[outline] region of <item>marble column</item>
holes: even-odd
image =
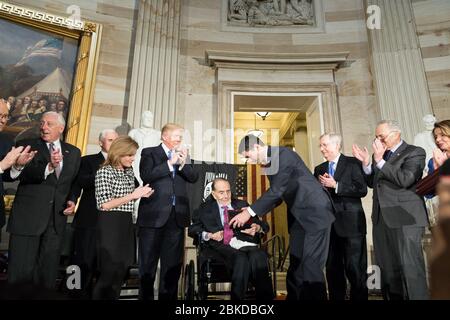
[[[365,0],[366,8],[370,5],[377,5],[381,10],[381,30],[368,30],[371,55],[371,66],[375,84],[379,108],[379,115],[381,119],[391,119],[398,120],[402,126],[404,139],[411,144],[415,135],[419,132],[424,130],[423,126],[422,117],[427,114],[432,113],[432,108],[427,81],[416,29],[411,0]]]
[[[166,123],[175,121],[175,117],[177,90],[177,77],[180,48],[180,24],[181,0],[140,0],[139,6],[131,83],[128,116],[128,122],[133,127],[139,127],[142,113],[148,109],[154,113],[154,125],[158,130]]]

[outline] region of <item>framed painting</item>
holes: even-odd
[[[10,116],[5,132],[17,141],[26,138],[39,136],[39,124],[41,115],[47,111],[55,111],[63,115],[66,121],[64,140],[78,147],[84,154],[89,132],[89,121],[92,107],[95,78],[102,28],[99,24],[23,7],[0,1],[0,97],[8,101]]]
[[[84,152],[88,134],[88,121],[90,117],[93,95],[93,90],[101,33],[101,25],[85,21],[73,19],[18,6],[0,1],[0,96],[9,102],[10,118],[5,132],[10,134],[17,140],[38,134],[39,120],[43,112],[52,110],[62,114],[66,120],[65,141],[77,146]]]

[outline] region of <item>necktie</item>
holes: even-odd
[[[334,169],[334,164],[336,163],[331,161],[329,164],[329,175],[332,177],[334,177],[335,170]]]
[[[233,231],[230,227],[229,225],[228,206],[222,206],[224,218],[224,225],[223,242],[226,246],[227,245],[229,244],[231,239],[233,236]]]
[[[61,171],[61,167],[59,163],[54,169],[57,180],[59,178]],[[55,148],[53,141],[52,143],[49,143],[49,149],[51,155],[54,152]]]
[[[172,205],[175,206],[176,202],[175,198],[175,194],[172,194],[171,199],[172,197]],[[172,154],[173,154],[172,150],[169,150],[168,153],[168,159],[170,160],[172,158]],[[174,179],[175,175],[176,167],[174,166],[173,165],[174,171],[172,172],[172,176]]]
[[[383,159],[386,161],[388,161],[392,155],[393,153],[392,151],[388,150],[386,150],[383,156]]]

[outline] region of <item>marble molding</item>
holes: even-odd
[[[293,93],[318,95],[322,98],[324,125],[324,130],[329,131],[341,132],[340,115],[337,98],[337,92],[334,73],[337,68],[347,60],[348,52],[299,54],[273,54],[238,52],[216,51],[206,51],[206,63],[216,68],[216,81],[218,110],[216,119],[219,132],[225,132],[231,128],[233,110],[231,110],[232,102],[232,92],[247,91],[245,92]],[[232,161],[232,153],[228,151],[224,153],[215,155],[216,161]],[[232,141],[226,140],[227,150],[231,150]],[[221,149],[217,146],[217,150]]]

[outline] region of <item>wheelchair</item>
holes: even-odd
[[[218,296],[230,295],[230,291],[216,290],[210,293],[209,289],[210,285],[222,283],[231,283],[231,277],[224,263],[218,260],[211,254],[208,251],[207,245],[199,233],[193,242],[196,247],[196,264],[193,259],[187,263],[184,269],[184,300],[207,300],[211,295]],[[276,235],[264,243],[260,244],[260,248],[264,250],[268,255],[269,271],[269,277],[271,278],[273,290],[276,296],[277,285],[276,276],[277,270],[281,264],[284,254],[284,241],[280,236]],[[246,298],[251,299],[255,298],[255,291],[250,280],[246,295]]]

